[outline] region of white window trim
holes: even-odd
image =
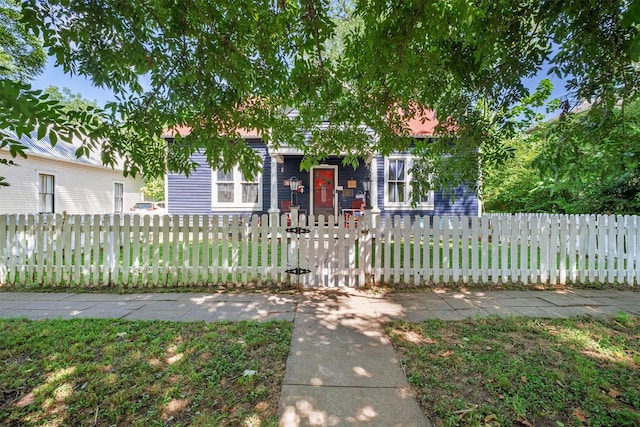
[[[389,208],[404,209],[427,210],[432,210],[435,208],[434,197],[434,191],[429,191],[427,202],[418,203],[415,207],[412,206],[411,201],[411,195],[413,178],[410,171],[415,157],[409,154],[394,154],[384,158],[384,181],[383,185],[384,203],[385,209]],[[407,186],[406,187],[405,202],[390,202],[388,195],[389,173],[389,160],[404,160],[405,164],[407,180],[406,179]]]
[[[242,174],[237,166],[233,168],[234,199],[234,203],[222,203],[217,201],[217,183],[217,170],[212,169],[211,186],[211,196],[212,204],[211,208],[212,212],[226,212],[230,211],[245,212],[260,210],[263,202],[262,173],[257,173],[254,181],[258,186],[258,201],[255,203],[242,203],[242,183],[244,183]]]
[[[43,213],[42,208],[40,200],[41,189],[40,182],[40,175],[46,175],[53,176],[54,183],[53,190],[53,212],[55,215],[57,208],[57,203],[56,201],[57,197],[58,177],[57,173],[47,170],[36,170],[36,208],[38,213]]]
[[[117,213],[125,213],[126,200],[126,187],[125,182],[119,181],[113,181],[112,185],[112,200],[113,204],[112,208],[114,213],[116,213],[116,191],[115,193],[116,184],[118,184],[122,185],[122,211]]]

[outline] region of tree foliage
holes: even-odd
[[[627,105],[623,121],[621,108],[617,108],[596,122],[593,116],[586,112],[565,115],[537,129],[525,137],[517,138],[509,142],[514,148],[515,156],[503,166],[485,169],[484,190],[486,209],[513,212],[602,213],[639,213],[640,206],[640,99]]]
[[[42,71],[45,61],[45,54],[41,40],[31,33],[21,21],[21,4],[13,0],[0,0],[0,149],[7,149],[10,157],[0,159],[0,165],[13,167],[17,164],[15,158],[26,158],[25,147],[20,141],[22,137],[33,135],[42,138],[47,135],[54,146],[59,140],[70,141],[74,138],[85,139],[85,144],[77,150],[78,156],[86,154],[88,150],[95,149],[96,140],[87,137],[105,124],[100,110],[94,105],[71,103],[60,94],[44,92],[40,90],[33,90],[27,81]],[[4,176],[0,176],[0,186],[5,186],[9,184]]]
[[[0,78],[8,78],[14,80],[23,80],[31,78],[39,74],[43,69],[45,61],[45,55],[41,40],[33,36],[20,21],[21,13],[21,6],[19,0],[0,0]]]
[[[438,112],[440,138],[417,149],[424,162],[414,175],[423,183],[417,192],[477,181],[478,156],[484,166],[510,157],[504,141],[532,117],[526,106],[532,96],[521,81],[538,73],[544,63],[551,63],[553,72],[566,79],[575,96],[595,101],[594,114],[606,114],[618,102],[636,98],[639,74],[633,61],[638,32],[637,2],[624,0],[469,0],[415,1],[357,0],[331,4],[325,0],[171,1],[109,0],[93,2],[25,0],[25,21],[29,28],[41,35],[48,50],[68,72],[88,76],[96,85],[113,89],[119,100],[110,106],[103,156],[125,155],[128,173],[161,174],[166,166],[170,171],[189,173],[197,166],[189,159],[196,149],[204,153],[210,167],[227,169],[239,163],[248,175],[259,167],[259,158],[239,137],[239,129],[257,129],[276,147],[285,143],[306,153],[305,166],[341,152],[351,164],[375,151],[384,154],[406,147],[406,117],[421,114],[426,109]],[[166,149],[158,135],[177,126],[194,129],[187,137],[178,137]],[[300,111],[295,118],[285,116],[292,106]],[[448,176],[447,180],[429,181],[427,176]]]
[[[165,186],[164,177],[145,177],[144,181],[144,185],[141,190],[145,195],[148,200],[161,201],[165,200]]]

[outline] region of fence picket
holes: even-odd
[[[530,273],[529,270],[530,267],[529,262],[529,247],[528,236],[530,236],[532,232],[528,218],[526,221],[521,221],[518,226],[519,236],[519,274],[513,278],[514,282],[517,280],[522,284],[528,283],[527,279]]]
[[[549,215],[543,215],[540,221],[540,280],[543,285],[549,283],[550,277],[550,255],[549,251],[550,239],[550,220]]]
[[[74,215],[73,220],[74,226],[72,231],[73,235],[72,239],[73,265],[73,272],[72,276],[71,285],[75,286],[79,286],[81,283],[82,252],[82,243],[81,245],[82,233],[81,235],[82,229],[81,225],[82,223],[82,215]]]
[[[508,272],[509,240],[509,234],[512,227],[512,223],[516,219],[513,217],[505,217],[500,218],[497,225],[498,235],[495,242],[492,241],[492,247],[495,246],[497,250],[495,252],[496,256],[491,258],[494,265],[494,269],[498,270],[500,273],[493,278],[493,283],[497,284],[501,280],[503,284],[507,282],[509,277]]]
[[[347,282],[346,286],[357,287],[357,272],[355,267],[357,258],[356,253],[356,242],[359,231],[356,227],[355,216],[350,216],[350,225],[353,225],[345,233],[347,240],[345,243],[345,252],[347,253],[345,269],[348,271]]]
[[[25,220],[25,231],[26,251],[27,251],[25,259],[26,266],[25,267],[25,279],[29,282],[33,283],[35,275],[36,257],[37,250],[36,246],[35,221],[35,216],[32,214],[27,214]],[[3,252],[0,248],[0,254]]]
[[[270,237],[269,232],[269,224],[277,223],[278,219],[277,213],[269,217],[269,222],[265,221],[266,216],[263,216],[263,220],[260,235],[260,255],[261,257],[260,264],[262,268],[259,271],[258,281],[258,285],[261,286],[267,283],[267,277],[269,265],[268,261]]]
[[[7,275],[9,279],[8,282],[9,284],[14,285],[18,284],[16,274],[17,268],[17,251],[15,246],[17,241],[16,236],[17,219],[15,215],[9,215],[9,226],[7,234],[8,249],[7,260]]]
[[[627,262],[625,267],[627,273],[626,280],[626,284],[632,286],[635,284],[635,280],[638,270],[638,238],[637,217],[635,216],[627,216],[625,224],[628,231],[625,236],[625,241],[627,245]]]
[[[489,243],[488,239],[489,233],[489,221],[488,217],[480,217],[481,227],[481,258],[482,266],[481,273],[482,281],[486,283],[488,282],[489,264],[488,253],[489,255]]]
[[[629,279],[629,284],[633,284],[635,285],[640,284],[640,220],[638,216],[633,216],[633,222],[634,226],[628,234],[633,241],[635,241],[633,256],[632,260],[633,259],[635,266],[633,270],[634,280]]]
[[[132,218],[129,216],[125,216],[123,220],[122,231],[122,263],[121,267],[122,281],[122,286],[126,288],[129,286],[132,273],[131,252],[131,234],[132,236],[131,222]],[[87,217],[85,217],[86,226],[89,222]],[[85,256],[85,264],[87,258]],[[87,234],[85,234],[85,240],[86,238]]]
[[[593,216],[590,218],[589,249],[589,282],[594,283],[597,279],[600,283],[605,281],[605,277],[607,261],[607,247],[606,243],[607,239],[607,229],[606,224],[607,218],[603,215]],[[591,225],[591,220],[593,220],[593,225]]]
[[[478,216],[471,218],[472,224],[472,237],[471,244],[472,250],[471,257],[472,265],[471,267],[472,271],[472,282],[475,283],[479,281],[480,275],[480,264],[479,241],[481,230]]]
[[[282,215],[279,223],[275,220],[271,225],[271,262],[268,266],[268,271],[270,274],[270,279],[273,284],[277,283],[278,271],[278,262],[286,257],[286,247],[282,251],[280,258],[278,256],[278,244],[279,242],[286,244],[286,236],[284,230],[287,224],[287,215]],[[286,262],[283,263],[286,267]]]
[[[550,238],[549,243],[549,281],[551,285],[557,284],[558,276],[557,260],[558,254],[559,245],[558,244],[559,238],[558,231],[559,233],[558,226],[557,217],[553,215],[549,217],[549,234]]]
[[[434,218],[432,231],[433,233],[432,237],[433,247],[433,262],[432,267],[433,275],[433,279],[432,279],[434,283],[440,283],[441,277],[440,261],[441,249],[442,227],[443,218],[436,215]]]
[[[422,236],[422,232],[424,225],[421,228],[421,222],[423,225],[426,218],[415,217],[411,231],[412,249],[413,247],[411,270],[412,268],[412,279],[411,284],[416,285],[423,283],[422,274],[423,270],[421,266],[421,245],[423,241]]]
[[[539,219],[537,216],[532,216],[529,220],[531,233],[528,237],[528,241],[530,249],[530,262],[531,266],[530,271],[530,279],[529,279],[531,283],[538,283],[540,275],[539,237],[540,228]]]
[[[16,227],[17,227],[16,234],[17,256],[17,270],[16,268],[19,283],[23,284],[26,283],[26,271],[25,264],[26,256],[28,248],[28,243],[26,237],[26,222],[25,215],[21,214],[22,215],[18,215]]]
[[[433,235],[432,222],[433,218],[426,216],[424,217],[422,234],[423,238],[423,261],[422,265],[423,273],[422,271],[423,282],[426,284],[432,283],[434,280],[432,276],[432,255],[433,251],[432,249]]]
[[[616,281],[619,285],[625,282],[625,266],[627,259],[625,248],[625,237],[622,231],[623,229],[627,229],[626,223],[626,218],[621,215],[616,215],[616,253],[617,265],[616,263],[617,270]]]
[[[579,237],[577,238],[578,246],[577,266],[578,274],[578,281],[582,283],[586,281],[588,271],[587,270],[587,260],[586,255],[588,251],[589,232],[588,227],[588,220],[587,216],[581,216],[578,221],[579,227]]]
[[[570,216],[568,219],[568,234],[567,269],[568,280],[572,282],[577,282],[578,278],[577,255],[577,243],[579,238],[578,229],[579,223],[576,216]]]
[[[519,268],[519,262],[518,258],[520,241],[519,236],[521,232],[519,222],[521,222],[516,219],[512,215],[510,223],[510,234],[509,238],[510,250],[510,272],[509,277],[513,282],[517,281]]]
[[[9,241],[7,233],[10,230],[8,221],[9,215],[0,215],[0,285],[6,284],[8,282],[7,278],[8,272],[8,262],[10,255],[9,247],[8,243]]]
[[[170,255],[170,237],[172,228],[171,224],[177,224],[178,220],[174,217],[172,220],[169,216],[165,216],[162,226],[162,267],[161,272],[162,276],[159,283],[165,286],[169,283],[170,263],[171,258]]]
[[[463,283],[466,284],[469,282],[470,270],[469,260],[470,240],[470,226],[469,221],[467,217],[460,217],[462,229],[461,234],[462,238],[461,245],[461,278]]]
[[[111,279],[110,282],[117,286],[120,282],[120,269],[121,243],[121,219],[119,214],[115,214],[113,217],[113,228],[111,233],[113,236],[113,254],[110,260],[110,275]],[[155,281],[153,285],[156,285]]]
[[[200,225],[201,227],[201,217],[195,214],[192,218],[192,231],[191,229],[192,236],[191,238],[192,244],[190,248],[191,256],[191,263],[189,266],[189,278],[188,283],[196,285],[200,283],[200,266],[201,254],[200,250],[201,234]]]

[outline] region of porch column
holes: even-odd
[[[371,178],[371,201],[372,213],[379,214],[380,210],[378,206],[378,195],[377,197],[379,191],[378,186],[378,176],[377,157],[373,156],[370,161],[369,165]]]
[[[270,200],[270,207],[268,211],[272,224],[274,219],[277,223],[280,211],[278,207],[278,196],[277,192],[278,186],[278,166],[277,159],[273,156],[271,156],[270,187],[271,185]]]

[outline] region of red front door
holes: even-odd
[[[335,215],[335,190],[336,168],[328,168],[318,167],[313,169],[312,176],[313,215],[317,217],[324,215],[326,219],[331,215]]]

